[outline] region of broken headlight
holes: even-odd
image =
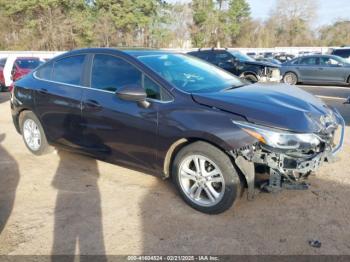
[[[257,139],[262,143],[274,148],[290,150],[292,149],[296,149],[315,148],[320,144],[320,140],[318,136],[314,134],[310,134],[294,133],[286,131],[253,124],[245,122],[233,121],[234,125],[235,124],[250,135]]]

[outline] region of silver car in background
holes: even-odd
[[[282,65],[280,70],[283,77],[283,82],[289,84],[294,85],[298,83],[328,84],[342,84],[350,85],[350,63],[344,59],[340,57],[332,55],[309,55],[296,58],[283,64]]]

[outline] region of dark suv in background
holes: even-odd
[[[281,79],[280,74],[279,65],[271,63],[258,61],[255,60],[251,57],[240,52],[235,50],[223,49],[212,49],[204,50],[200,49],[197,51],[193,51],[188,53],[188,54],[204,60],[221,68],[239,77],[247,80],[253,83],[260,82],[280,82]]]
[[[345,59],[350,63],[350,47],[343,47],[341,48],[337,48],[332,50],[331,54],[337,56],[341,57]]]

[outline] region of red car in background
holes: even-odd
[[[14,82],[30,72],[43,63],[44,63],[40,58],[34,57],[19,57],[15,60],[11,73],[12,79],[13,81],[9,88],[10,93],[13,87],[13,82]]]
[[[15,81],[22,77],[23,76],[29,73],[37,67],[43,63],[41,59],[40,61],[40,58],[34,57],[20,57],[15,60],[11,74],[12,76],[12,80]]]
[[[6,86],[5,83],[4,75],[3,72],[7,59],[8,58],[4,58],[0,59],[0,92],[4,90]]]

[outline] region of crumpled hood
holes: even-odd
[[[202,93],[192,94],[193,98],[197,103],[227,111],[244,117],[250,122],[257,124],[289,130],[294,132],[305,133],[316,133],[325,127],[321,124],[320,117],[330,113],[330,109],[319,99],[307,92],[296,87],[283,84],[268,84],[256,83],[258,84],[249,85],[234,89],[211,93]]]

